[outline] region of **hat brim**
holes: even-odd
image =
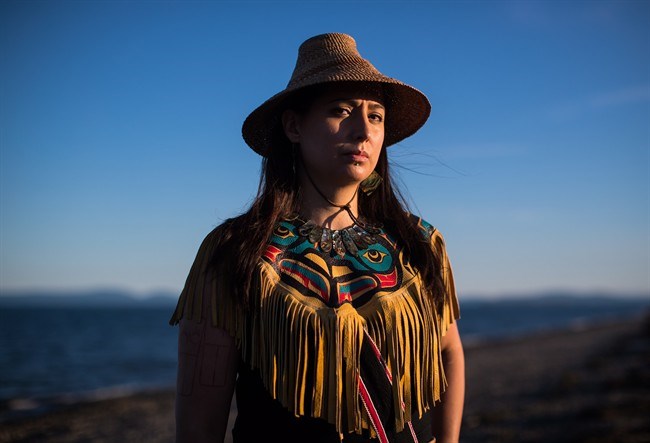
[[[431,106],[425,95],[415,88],[391,78],[382,76],[380,80],[351,80],[327,81],[305,85],[299,88],[285,90],[273,96],[253,111],[246,119],[242,127],[242,134],[245,141],[254,151],[263,156],[267,156],[276,138],[276,134],[281,128],[281,115],[289,106],[294,101],[309,88],[322,85],[333,84],[345,84],[356,86],[361,90],[368,88],[382,88],[386,113],[384,146],[387,147],[399,142],[412,135],[423,126],[430,114]]]

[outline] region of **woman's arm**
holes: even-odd
[[[176,411],[176,443],[223,442],[227,427],[239,360],[239,353],[234,340],[226,331],[213,327],[209,321],[203,320],[200,324],[183,318],[180,323],[178,350],[178,365]]]
[[[442,403],[433,408],[433,428],[437,443],[457,443],[459,439],[464,403],[465,387],[465,369],[463,348],[457,326],[454,322],[442,339],[442,351],[443,365],[448,384],[447,390],[443,393]]]

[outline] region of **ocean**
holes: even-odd
[[[62,396],[107,395],[119,392],[172,386],[175,381],[177,329],[167,325],[173,309],[157,308],[43,308],[3,308],[0,312],[0,399]]]
[[[107,397],[143,390],[174,387],[176,363],[177,329],[167,324],[174,307],[0,307],[0,407],[0,422],[9,402],[50,399],[75,401],[79,399]],[[469,345],[482,340],[509,337],[568,327],[646,314],[650,308],[650,298],[618,299],[557,297],[551,298],[486,301],[468,300],[461,304],[461,318],[459,325],[463,340]]]

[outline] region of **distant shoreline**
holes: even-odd
[[[112,289],[91,289],[89,290],[0,290],[0,308],[25,307],[125,307],[133,306],[152,307],[175,307],[180,292],[166,291],[157,291],[141,294],[126,290]],[[623,301],[628,301],[632,303],[647,302],[650,306],[650,292],[610,291],[587,291],[555,290],[553,291],[535,291],[518,293],[508,292],[501,295],[461,294],[461,304],[486,304],[507,302],[512,303],[554,303],[582,301],[587,302],[606,302],[610,300]]]

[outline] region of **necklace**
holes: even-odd
[[[367,223],[363,227],[356,222],[349,227],[338,230],[333,230],[329,228],[318,225],[313,220],[308,220],[298,227],[298,233],[302,236],[307,238],[310,242],[318,245],[323,252],[328,253],[333,250],[342,258],[347,252],[354,256],[358,256],[359,250],[365,249],[370,245],[376,243],[375,235],[380,233],[381,229],[375,225]],[[297,214],[294,219],[300,220]]]
[[[342,258],[345,254],[347,250],[351,255],[358,256],[359,249],[364,249],[376,242],[375,235],[381,233],[381,226],[369,223],[361,220],[353,214],[350,205],[358,193],[359,187],[357,187],[353,196],[347,204],[341,205],[332,202],[316,185],[308,171],[304,168],[307,177],[314,188],[320,196],[332,206],[340,208],[346,211],[354,223],[349,227],[338,230],[334,230],[318,225],[314,221],[310,220],[303,223],[298,229],[300,235],[308,238],[311,243],[318,243],[320,248],[323,252],[328,253],[333,250]],[[297,214],[291,219],[299,219]]]

